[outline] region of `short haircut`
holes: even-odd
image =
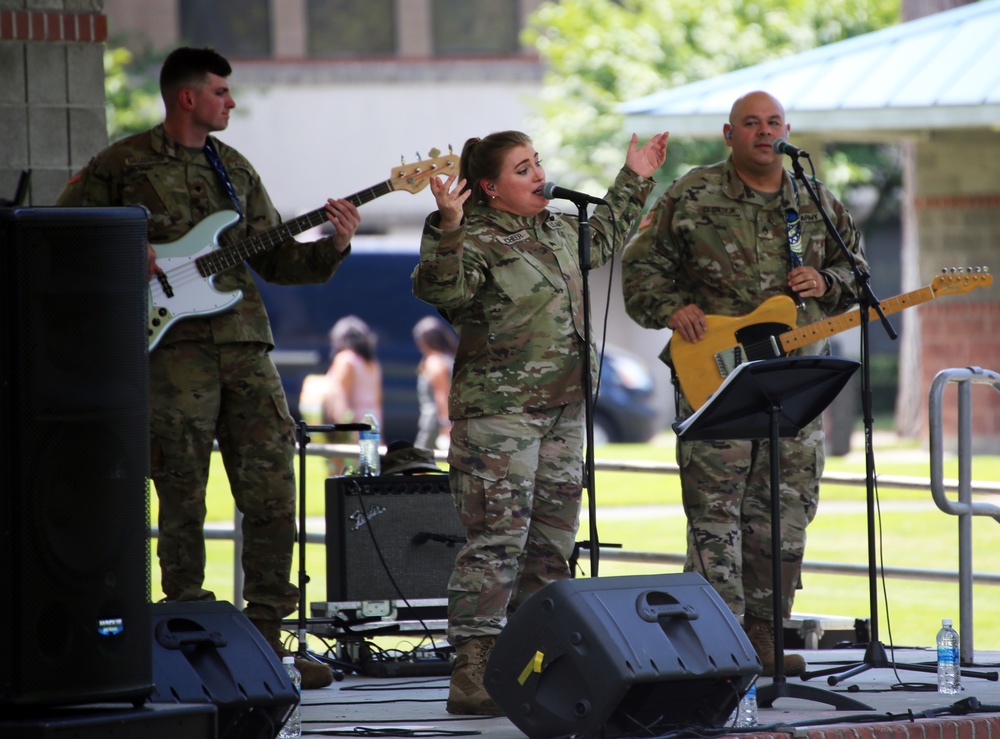
[[[203,83],[209,73],[225,78],[231,76],[232,68],[228,60],[212,48],[201,48],[181,47],[171,52],[165,59],[160,72],[160,90],[165,100],[173,97],[182,87],[196,87]]]

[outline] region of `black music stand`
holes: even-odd
[[[860,365],[858,361],[834,357],[786,357],[741,364],[728,376],[715,394],[697,412],[673,426],[681,441],[769,440],[772,532],[771,542],[774,627],[775,673],[771,684],[758,687],[758,703],[769,708],[778,697],[795,697],[825,703],[839,710],[874,710],[857,700],[805,684],[788,685],[784,672],[783,614],[781,585],[780,458],[779,437],[793,437],[820,414],[834,399]]]
[[[344,679],[346,671],[354,669],[353,665],[323,655],[319,655],[307,649],[307,628],[308,620],[306,614],[307,601],[306,594],[306,586],[309,580],[306,570],[306,558],[305,554],[306,536],[306,448],[310,440],[309,432],[366,431],[372,427],[364,423],[310,425],[300,420],[296,425],[299,459],[299,522],[297,535],[299,560],[299,599],[297,627],[298,650],[294,653],[301,658],[324,664],[330,667],[336,680],[340,681]]]

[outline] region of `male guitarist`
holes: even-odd
[[[242,292],[242,300],[220,314],[191,316],[172,327],[150,353],[151,473],[159,500],[158,557],[167,601],[214,600],[214,594],[204,588],[205,550],[204,536],[205,498],[213,440],[217,439],[236,504],[242,513],[245,613],[279,655],[285,655],[280,636],[281,619],[295,611],[300,594],[290,580],[295,531],[294,427],[276,368],[269,356],[273,341],[268,319],[250,269],[268,281],[286,284],[317,283],[328,281],[345,257],[360,219],[356,206],[346,200],[329,199],[325,209],[335,235],[303,244],[289,237],[273,249],[239,262],[217,276],[217,289]],[[96,155],[70,182],[58,200],[64,206],[118,206],[141,204],[149,210],[149,239],[154,245],[177,241],[207,216],[226,209],[240,214],[239,221],[220,237],[227,244],[281,223],[280,219],[254,167],[241,154],[209,134],[226,129],[234,102],[227,79],[233,70],[227,60],[212,49],[178,48],[167,57],[161,69],[160,87],[166,110],[164,122],[150,130],[119,141]],[[297,658],[303,688],[321,688],[333,682],[328,666]],[[150,278],[165,280],[151,249]],[[178,296],[184,287],[178,276],[168,288]],[[193,269],[184,279],[200,279]]]
[[[623,255],[623,295],[629,315],[644,328],[671,328],[683,341],[696,343],[706,338],[707,315],[743,316],[774,295],[786,295],[798,302],[797,324],[808,324],[841,311],[852,299],[853,280],[844,255],[829,233],[808,194],[783,167],[782,155],[774,152],[773,143],[790,132],[781,103],[769,94],[757,91],[736,100],[722,134],[732,153],[725,162],[694,169],[674,182],[644,220]],[[734,613],[744,617],[744,626],[768,676],[775,671],[771,562],[770,465],[766,441],[678,442],[677,453],[688,532],[687,571],[697,571],[711,583]],[[807,525],[815,515],[824,458],[822,421],[817,418],[794,439],[781,441],[781,499],[782,585],[784,617],[791,615],[794,590],[799,586]],[[847,210],[819,183],[815,184],[822,203],[847,247],[865,269],[859,235]],[[790,654],[783,657],[783,674],[798,675],[806,668],[801,656]],[[691,400],[678,391],[677,413],[682,419],[692,412]],[[803,348],[799,354],[814,355],[829,353],[826,341]],[[661,357],[678,375],[668,344]]]

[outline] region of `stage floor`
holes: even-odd
[[[926,739],[997,737],[1000,732],[1000,682],[977,677],[963,676],[961,693],[953,696],[937,694],[935,674],[902,669],[902,665],[933,664],[933,650],[902,649],[886,655],[898,668],[872,668],[829,685],[826,677],[815,677],[807,681],[791,677],[774,689],[778,696],[771,707],[759,708],[760,727],[753,731],[741,730],[740,734],[818,738],[919,737]],[[352,674],[324,689],[303,692],[303,735],[402,736],[446,736],[456,732],[478,734],[491,739],[517,739],[525,735],[505,717],[453,717],[445,711],[448,677],[371,678]],[[866,651],[860,649],[800,649],[812,671],[860,663]],[[962,668],[984,674],[995,674],[1000,664],[1000,652],[976,652],[976,665]],[[838,710],[825,701],[844,696],[868,707]],[[810,686],[820,698],[802,698],[798,686]],[[764,692],[773,680],[760,677],[757,690]]]

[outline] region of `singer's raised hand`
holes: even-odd
[[[461,224],[463,216],[463,205],[471,194],[471,190],[467,189],[465,178],[454,182],[458,174],[452,174],[446,180],[436,177],[429,180],[432,193],[436,201],[440,215],[439,227],[443,231],[451,231],[457,229]]]
[[[669,132],[663,132],[654,135],[642,148],[637,148],[638,138],[636,134],[632,134],[626,157],[625,164],[635,173],[645,178],[649,178],[665,162]]]

